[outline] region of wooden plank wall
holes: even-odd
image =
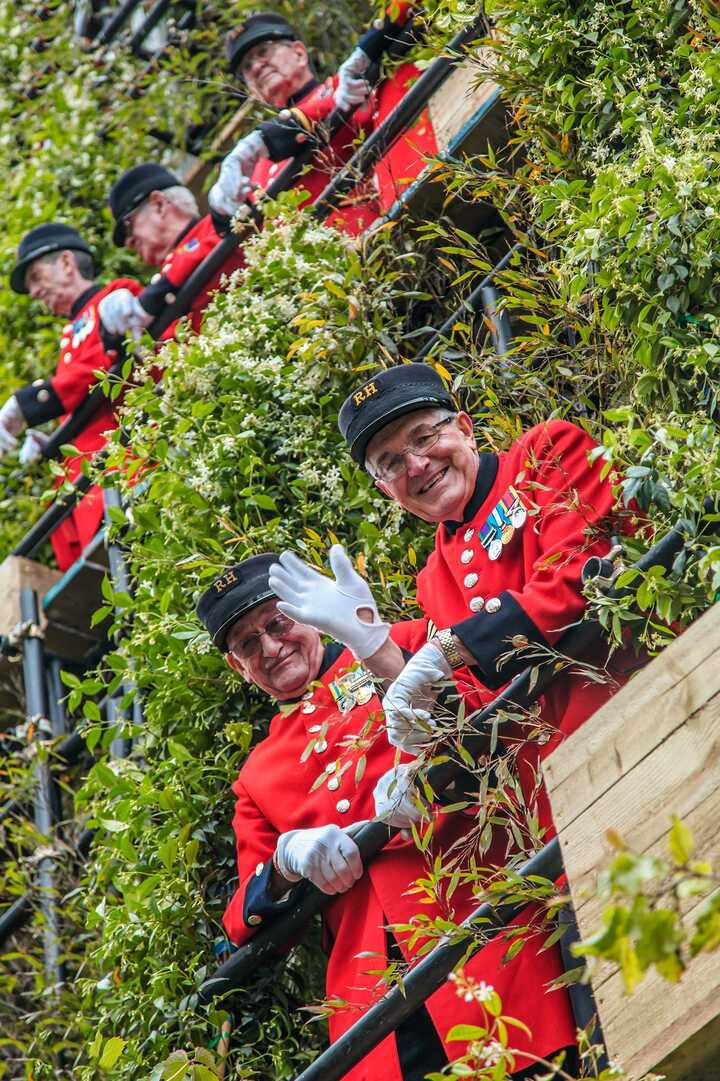
[[[613,827],[633,850],[667,856],[667,836],[673,812],[684,820],[693,833],[699,857],[720,863],[720,607],[715,605],[565,742],[545,762],[544,771],[582,935],[588,935],[599,928],[603,905],[591,896],[598,873],[612,858],[605,831]],[[720,1078],[720,956],[711,954],[694,958],[679,985],[649,974],[631,997],[625,996],[620,975],[614,966],[603,965],[592,981],[609,1052],[636,1078],[653,1068],[673,1081],[715,1081]],[[686,917],[691,915],[697,900],[686,905]]]

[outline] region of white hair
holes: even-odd
[[[161,194],[178,210],[191,216],[197,216],[199,213],[199,208],[195,197],[191,191],[186,187],[182,185],[175,185],[162,190]]]

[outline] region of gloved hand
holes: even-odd
[[[260,132],[255,130],[241,140],[222,162],[219,178],[211,188],[208,197],[209,206],[217,213],[229,217],[235,214],[242,203],[246,201],[255,186],[251,181],[252,174],[259,160],[268,156],[268,150]]]
[[[388,770],[378,781],[373,792],[376,816],[391,826],[406,830],[413,824],[417,824],[422,818],[421,802],[422,798],[415,784],[415,774],[410,764],[400,764],[396,768]]]
[[[26,421],[14,394],[4,404],[0,410],[0,459],[17,448],[18,441],[17,436],[25,426]]]
[[[306,564],[291,552],[284,552],[277,563],[271,565],[269,573],[269,586],[280,599],[278,609],[297,622],[311,625],[321,632],[329,635],[349,648],[359,660],[364,660],[376,652],[387,640],[390,630],[389,625],[380,619],[375,600],[365,580],[355,571],[347,554],[341,545],[333,545],[330,551],[330,566],[336,578],[328,578]],[[365,624],[358,616],[359,609],[370,609],[374,622]]]
[[[26,434],[25,439],[19,453],[19,461],[22,466],[27,466],[33,463],[42,457],[43,450],[49,441],[49,436],[43,432],[35,429],[29,429]]]
[[[356,47],[345,62],[338,69],[339,81],[334,95],[336,107],[345,111],[364,102],[370,94],[371,88],[369,84],[363,77],[370,64],[370,59],[361,48]]]
[[[273,861],[281,875],[290,882],[296,882],[303,878],[307,879],[326,894],[344,893],[362,876],[363,868],[359,850],[355,842],[345,830],[333,824],[321,827],[290,831],[281,835],[278,840]]]
[[[409,660],[398,677],[390,686],[382,701],[385,718],[388,743],[415,755],[431,737],[434,725],[431,710],[437,695],[436,684],[451,677],[452,670],[440,646],[430,640]]]
[[[98,309],[101,320],[108,334],[119,337],[124,335],[128,330],[132,332],[134,338],[139,338],[143,330],[151,324],[154,317],[144,309],[135,295],[129,290],[125,288],[118,288],[101,299],[98,305]]]

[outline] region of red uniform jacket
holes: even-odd
[[[456,670],[456,688],[467,698],[469,711],[489,702],[510,679],[532,662],[522,650],[525,639],[531,648],[554,645],[569,626],[582,618],[586,603],[581,591],[581,570],[590,555],[605,555],[610,546],[610,533],[621,531],[611,478],[601,479],[602,461],[589,466],[587,455],[595,445],[579,427],[561,420],[533,427],[504,454],[481,454],[476,489],[462,521],[438,526],[435,548],[417,579],[417,598],[425,614],[441,629],[450,626],[477,660],[477,667]],[[544,787],[537,788],[540,759],[549,754],[563,736],[575,730],[606,701],[638,661],[623,650],[607,665],[613,683],[592,683],[578,671],[560,676],[541,698],[541,720],[554,732],[544,744],[534,740],[523,743],[517,754],[517,772],[525,797],[532,797],[545,842],[555,833]],[[565,1008],[559,996],[549,996],[548,1022],[559,1031],[566,1026]],[[586,660],[602,668],[607,663],[607,649]],[[517,1015],[516,1000],[504,1000],[505,1011]]]
[[[115,289],[127,288],[137,295],[141,289],[140,283],[129,279],[117,279],[103,287],[93,286],[78,298],[71,313],[71,320],[63,329],[56,374],[49,380],[38,380],[16,392],[16,397],[28,425],[35,426],[60,417],[61,421],[83,401],[96,382],[95,371],[109,369],[116,358],[108,354],[101,335],[101,324],[97,309],[100,300]],[[101,489],[95,485],[75,508],[71,516],[56,529],[51,539],[60,570],[67,569],[78,557],[100,527],[103,515],[103,502]],[[105,432],[117,426],[113,408],[109,401],[98,410],[88,425],[73,442],[80,453],[76,458],[64,459],[66,477],[72,481],[79,475],[83,460],[90,458],[105,445]]]
[[[351,652],[345,650],[290,714],[278,714],[271,723],[269,736],[251,752],[233,787],[237,800],[233,824],[237,842],[239,886],[223,918],[230,939],[239,944],[249,939],[256,927],[293,902],[258,903],[270,879],[271,859],[280,833],[332,823],[342,826],[374,817],[373,790],[379,777],[394,765],[395,753],[383,735],[380,702],[376,696],[342,716],[329,690],[329,684],[354,663]],[[387,966],[385,923],[408,924],[418,912],[430,917],[450,914],[461,920],[477,905],[461,886],[447,902],[426,905],[408,891],[430,862],[468,831],[468,818],[459,814],[438,815],[429,853],[425,858],[411,842],[397,837],[375,859],[353,889],[333,900],[323,916],[331,946],[327,972],[327,995],[344,999],[352,1005],[330,1017],[330,1038],[335,1041],[378,995],[377,978],[369,973]],[[555,949],[538,954],[536,944],[529,943],[511,963],[501,964],[508,943],[497,941],[482,949],[466,967],[467,973],[494,986],[513,1013],[538,1034],[531,1045],[541,1055],[573,1042],[574,1027],[564,992],[545,993],[543,986],[562,972]],[[449,982],[427,1001],[428,1011],[441,1038],[460,1020],[479,1023],[479,1009],[460,1000]],[[391,1035],[346,1076],[353,1081],[402,1081],[396,1045]],[[343,749],[343,742],[358,734],[368,718],[378,717],[378,737],[366,751],[367,763],[359,784],[354,781],[358,751]],[[427,637],[426,621],[395,625],[392,637],[404,648],[416,651]],[[395,934],[406,960],[411,958],[407,934]],[[447,1048],[449,1058],[463,1052],[464,1046],[458,1043]],[[313,737],[318,742],[304,763],[302,754]],[[514,1046],[527,1050],[529,1041],[519,1033]],[[310,789],[320,774],[325,780],[311,793]],[[357,957],[360,952],[371,951],[375,957]]]
[[[177,239],[175,245],[166,257],[159,272],[153,276],[149,284],[139,295],[140,304],[153,317],[159,316],[168,305],[173,303],[180,288],[195,269],[217,245],[221,239],[219,220],[209,214],[191,222]],[[210,295],[218,289],[223,275],[227,276],[244,265],[242,248],[238,248],[200,292],[193,303],[188,315],[192,328],[196,333],[200,330],[204,311],[209,302]],[[166,340],[174,336],[177,324],[177,319],[163,333],[160,340]]]
[[[329,216],[328,221],[352,235],[359,235],[382,213],[389,209],[400,193],[423,170],[426,155],[437,153],[437,145],[429,115],[426,109],[412,128],[391,147],[372,175],[342,200],[340,207]],[[308,203],[314,202],[344,163],[352,157],[363,135],[370,134],[392,110],[418,75],[415,65],[405,64],[389,79],[382,82],[365,104],[356,109],[347,125],[343,126],[313,165],[300,175],[294,184],[309,191]],[[314,81],[287,102],[289,107],[302,113],[309,125],[313,126],[326,120],[334,110],[338,76],[333,76],[320,83]],[[287,155],[287,136],[283,137],[281,123],[275,121],[260,126],[271,156],[260,161],[253,173],[253,182],[266,189],[290,160]],[[273,137],[273,132],[279,133],[279,138]]]

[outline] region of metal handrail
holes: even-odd
[[[439,942],[403,979],[401,984],[393,987],[306,1069],[294,1081],[338,1081],[423,1004],[429,996],[440,988],[458,963],[468,952],[467,937],[455,938],[449,936]],[[460,926],[461,930],[471,932],[478,927],[480,940],[470,953],[475,953],[506,930],[512,919],[526,907],[527,901],[498,905],[488,902],[481,904]],[[527,879],[533,876],[554,880],[562,874],[563,865],[559,839],[555,837],[516,871],[511,872],[513,879]]]
[[[453,37],[446,47],[446,54],[435,59],[417,80],[375,131],[363,142],[350,160],[340,169],[314,202],[311,213],[322,221],[336,208],[341,197],[352,189],[384,155],[405,130],[412,125],[425,107],[432,95],[452,73],[464,57],[463,48],[488,33],[487,19],[483,13]]]
[[[124,0],[118,9],[108,20],[99,32],[93,42],[93,46],[103,46],[108,44],[114,39],[131,16],[133,12],[140,4],[142,0]]]

